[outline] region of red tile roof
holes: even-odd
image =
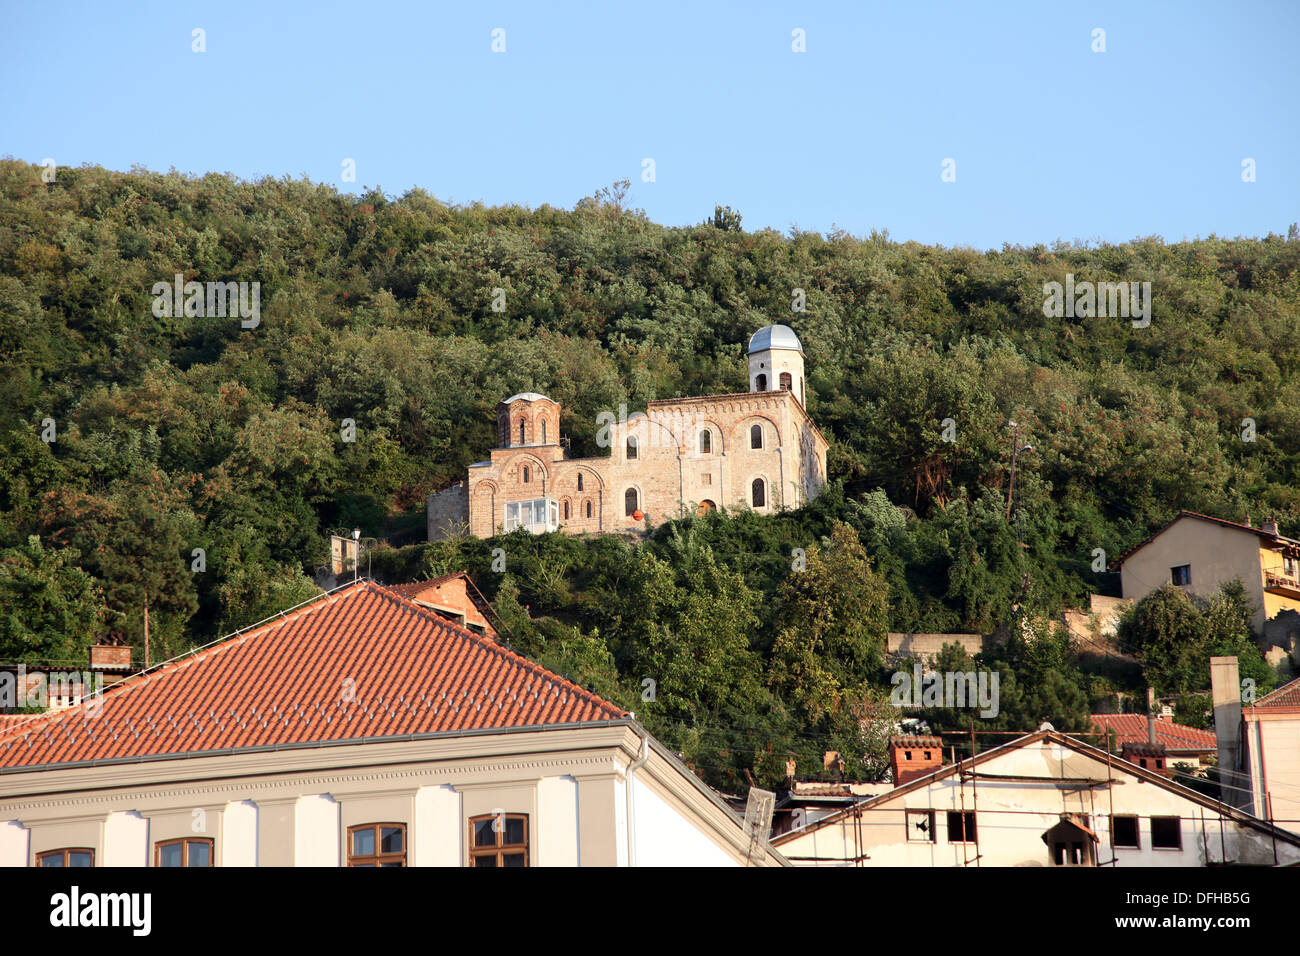
[[[1211,751],[1217,749],[1217,741],[1214,732],[1193,728],[1159,718],[1155,721],[1157,742],[1165,746],[1167,751]],[[1101,734],[1112,728],[1115,732],[1117,745],[1122,745],[1126,742],[1144,744],[1148,742],[1148,725],[1146,716],[1137,714],[1095,714],[1090,716],[1094,726]]]
[[[1300,677],[1272,691],[1257,701],[1254,707],[1300,708]]]
[[[407,598],[416,598],[424,592],[456,578],[464,577],[468,581],[468,575],[465,571],[454,572],[431,579],[407,583],[387,585],[389,589]]]
[[[0,727],[0,768],[14,768],[312,743],[499,728],[534,727],[617,720],[625,711],[534,663],[403,598],[390,589],[365,580],[337,590],[270,623],[223,640],[182,659],[129,678],[103,691],[101,714],[94,716],[75,708]]]

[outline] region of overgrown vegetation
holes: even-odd
[[[1269,514],[1294,533],[1300,517],[1300,243],[1277,237],[1168,243],[1154,237],[1097,249],[1063,244],[981,252],[835,234],[744,232],[738,213],[720,208],[692,228],[663,228],[601,193],[570,210],[446,205],[422,192],[351,197],[309,182],[64,168],[43,184],[39,168],[4,160],[0,177],[0,660],[75,659],[90,641],[114,632],[138,644],[147,603],[158,656],[207,640],[309,596],[332,529],[359,527],[372,536],[413,521],[426,494],[457,479],[495,443],[494,404],[515,391],[541,391],[560,402],[575,454],[595,454],[596,412],[664,397],[744,390],[747,337],[772,321],[792,324],[807,350],[809,410],[830,441],[831,491],[798,514],[702,517],[660,528],[651,544],[525,536],[376,552],[375,575],[395,580],[466,565],[497,602],[520,648],[627,705],[721,783],[782,776],[787,751],[818,770],[823,749],[856,756],[846,773],[871,773],[880,750],[859,732],[887,703],[881,654],[886,630],[987,632],[1118,588],[1115,574],[1093,571],[1098,548],[1112,559],[1185,507],[1234,519]],[[1088,686],[1067,647],[1009,645],[1000,661],[1020,694],[1006,721],[1074,723]],[[1118,318],[1044,318],[1042,285],[1068,273],[1096,281],[1151,281],[1155,305],[1149,329]],[[154,317],[152,287],[180,273],[189,281],[259,281],[262,323],[249,331],[232,318]],[[1033,450],[1019,457],[1011,519],[1005,520],[1011,418]],[[1160,686],[1204,689],[1180,663]],[[492,546],[507,548],[507,575],[491,571]],[[808,571],[792,573],[792,548],[807,550]],[[791,313],[793,289],[806,290],[806,312]],[[641,702],[644,678],[657,680],[655,702]],[[356,421],[356,442],[342,441],[342,420]],[[505,289],[505,312],[492,311],[493,290]],[[205,570],[193,572],[193,548],[205,549]],[[956,442],[942,440],[946,418],[956,422]]]

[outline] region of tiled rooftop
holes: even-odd
[[[96,717],[76,708],[21,721],[0,721],[0,768],[32,767],[73,762],[126,759],[431,733],[607,721],[626,716],[620,708],[487,639],[451,623],[385,587],[365,580],[342,588],[276,620],[114,685],[103,693],[101,713]]]
[[[1272,707],[1283,708],[1300,707],[1300,677],[1276,689],[1258,700],[1254,706],[1258,707]]]
[[[1201,750],[1215,750],[1217,746],[1216,735],[1211,731],[1201,730],[1158,718],[1156,722],[1156,741],[1172,751]],[[1148,740],[1148,723],[1146,715],[1132,714],[1095,714],[1090,716],[1094,726],[1101,734],[1112,728],[1115,732],[1117,745],[1122,745],[1126,742],[1145,744]]]

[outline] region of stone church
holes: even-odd
[[[647,520],[657,523],[694,511],[701,514],[716,508],[743,508],[765,513],[798,507],[818,495],[825,485],[827,443],[805,409],[804,357],[801,343],[790,327],[772,324],[753,334],[748,347],[749,392],[651,401],[646,413],[598,415],[598,444],[611,450],[607,457],[570,458],[560,439],[560,405],[543,395],[525,391],[497,405],[498,445],[487,460],[469,466],[466,480],[427,498],[427,518],[430,541],[464,530],[479,538],[524,528],[537,533],[556,530],[577,534],[644,531]]]

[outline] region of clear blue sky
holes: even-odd
[[[568,206],[618,177],[632,179],[631,203],[669,226],[699,222],[720,202],[742,212],[746,228],[888,230],[895,239],[987,248],[1038,241],[1281,234],[1300,214],[1299,2],[808,3],[445,3],[351,2],[4,2],[0,54],[0,153],[32,162],[228,172],[247,178],[303,175],[350,192],[376,185],[395,195],[417,186],[446,201]],[[1257,161],[1256,183],[1242,183],[1241,164],[1247,156]],[[356,159],[357,183],[341,182],[343,159]],[[956,160],[956,183],[940,182],[943,159]],[[206,30],[206,53],[191,52],[193,28]],[[1105,29],[1106,53],[1092,53],[1092,29]],[[506,53],[492,53],[492,30],[506,30]],[[795,28],[805,30],[807,53],[791,52]],[[645,157],[656,161],[656,182],[640,179]]]

